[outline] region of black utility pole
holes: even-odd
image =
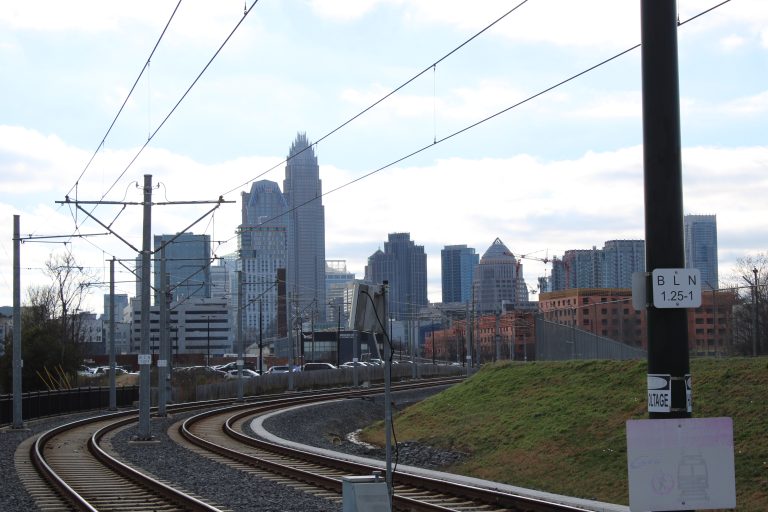
[[[677,52],[677,9],[675,0],[641,0],[643,130],[644,156],[646,269],[649,273],[656,269],[684,269],[684,253],[681,154]],[[686,308],[660,308],[650,305],[647,311],[648,333],[648,374],[668,374],[671,378],[671,407],[669,412],[649,412],[651,418],[689,418],[686,397],[686,380],[690,375]]]

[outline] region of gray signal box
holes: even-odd
[[[391,512],[391,505],[386,482],[379,474],[367,476],[342,476],[343,505],[343,512]]]

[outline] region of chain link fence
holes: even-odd
[[[599,359],[614,360],[647,359],[647,352],[641,348],[629,345],[570,326],[548,321],[541,317],[536,317],[536,359],[542,361],[570,360],[575,359]]]

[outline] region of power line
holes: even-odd
[[[138,158],[143,152],[155,136],[165,124],[210,66],[237,30],[259,0],[254,0],[249,8],[245,10],[243,15],[205,65],[176,103],[166,115],[160,123],[148,137],[147,141],[144,143],[113,183],[102,196],[102,199],[116,186],[119,181],[132,166]]]
[[[342,123],[327,133],[305,148],[259,174],[255,177],[236,187],[224,193],[226,195],[239,189],[247,185],[282,165],[323,141],[368,112],[381,103],[398,92],[411,83],[429,71],[435,69],[437,65],[442,62],[498,23],[511,14],[529,0],[524,0],[460,44],[441,57],[433,63],[429,65],[364,109]]]
[[[114,118],[105,133],[93,154],[87,163],[73,186],[69,190],[66,195],[70,194],[75,190],[85,173],[88,169],[101,148],[102,148],[107,138],[131,96],[143,74],[147,69],[154,54],[164,36],[180,5],[182,0],[179,0],[148,57],[145,62],[137,77]]]
[[[431,64],[413,76],[372,104],[344,122],[317,140],[312,144],[241,185],[221,195],[226,195],[252,182],[326,139],[331,136],[393,95],[430,70],[434,70],[437,65],[442,62],[501,21],[529,1],[523,0],[521,2]],[[250,7],[245,10],[243,16],[235,26],[171,110],[148,138],[121,173],[104,193],[101,197],[102,201],[122,178],[131,167],[199,80],[239,27],[258,1],[254,0]],[[153,54],[164,34],[165,28],[151,53],[124,102],[96,151],[88,163],[75,184],[67,195],[75,188],[103,143],[143,73],[147,68]],[[180,0],[166,26],[166,30],[180,4]],[[98,204],[90,211],[91,215]],[[227,242],[235,238],[231,237]]]
[[[470,130],[525,104],[586,74],[615,60],[639,48],[642,44],[638,43],[581,71],[570,76],[476,122],[466,126],[450,134],[421,147],[391,162],[347,182],[293,207],[278,215],[264,221],[263,224],[273,221],[311,203],[389,168],[397,164]],[[704,11],[680,23],[681,26],[731,1],[726,0],[719,4]],[[232,241],[236,235],[226,241]]]
[[[326,192],[319,196],[296,206],[266,221],[268,222],[278,218],[323,197],[380,172],[420,153],[482,124],[522,105],[565,84],[638,48],[641,44],[637,44],[530,96],[510,106],[422,147],[393,161]],[[454,53],[524,4],[525,0],[454,49],[413,77],[359,113],[337,127],[303,150],[304,151],[324,140],[367,112],[380,103],[397,92],[417,78]],[[102,197],[106,196],[122,177],[183,100],[232,36],[241,24],[244,18],[259,0],[255,0],[250,7],[206,65],[162,122],[151,135],[149,139],[113,184]],[[678,24],[681,26],[731,1],[726,0]],[[291,157],[240,186],[246,185],[254,180],[288,161]],[[236,235],[223,242],[225,243],[235,239]],[[84,239],[93,245],[99,248],[86,238]]]

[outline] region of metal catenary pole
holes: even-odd
[[[150,275],[151,241],[152,176],[145,175],[143,190],[143,230],[141,256],[141,302],[140,349],[138,360],[140,370],[139,381],[139,411],[138,440],[151,440],[150,410],[151,406],[150,396],[151,390],[150,374],[151,368],[150,337]]]
[[[110,369],[109,378],[109,410],[113,411],[117,410],[116,397],[116,380],[115,331],[115,307],[114,294],[115,276],[114,272],[115,256],[110,261],[110,275],[109,316],[109,365]]]
[[[168,283],[166,273],[166,268],[165,245],[160,250],[160,278],[159,305],[160,320],[159,324],[160,336],[160,340],[159,357],[157,363],[157,368],[158,410],[158,415],[162,417],[166,416],[167,390],[166,384],[169,378],[168,371],[169,350],[168,329]]]
[[[236,271],[237,277],[237,299],[238,303],[237,310],[237,340],[238,352],[236,365],[238,370],[237,387],[237,400],[242,402],[244,394],[242,372],[244,361],[243,317],[244,313],[243,304],[243,287],[242,270]]]
[[[656,269],[685,267],[684,254],[681,154],[677,51],[677,10],[675,1],[642,0],[641,5],[642,73],[645,215],[646,269],[648,273]],[[671,379],[671,406],[669,412],[650,412],[650,418],[690,418],[687,406],[686,379],[690,378],[687,323],[687,311],[682,308],[661,308],[650,306],[647,313],[648,331],[648,373],[669,375]]]
[[[150,293],[151,287],[150,280],[151,240],[152,175],[144,175],[143,201],[138,203],[119,201],[88,201],[74,200],[66,196],[64,201],[55,201],[60,204],[73,204],[89,218],[97,223],[140,255],[141,261],[141,271],[138,277],[141,281],[140,347],[138,357],[138,362],[140,370],[139,381],[139,420],[137,440],[151,440],[150,417],[150,409],[151,405],[150,394],[150,372],[152,356],[150,350]],[[98,219],[89,211],[82,206],[86,204],[135,205],[143,205],[143,225],[142,248],[138,249],[108,225]],[[225,201],[221,195],[217,201],[181,201],[161,203],[166,205],[195,204],[216,204],[213,208],[182,230],[174,237],[165,243],[163,247],[172,242],[218,208],[224,203],[231,203],[235,201]]]
[[[23,363],[21,355],[21,333],[20,282],[20,215],[14,215],[13,220],[14,224],[13,228],[14,232],[13,239],[13,357],[12,366],[13,410],[13,420],[12,425],[14,429],[21,429],[23,426],[22,413],[22,371]]]

